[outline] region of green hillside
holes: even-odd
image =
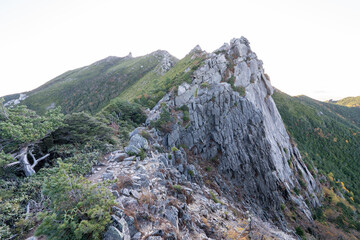
[[[204,53],[200,52],[192,52],[185,56],[185,57],[175,64],[175,66],[162,76],[155,76],[152,71],[146,75],[141,79],[120,94],[116,100],[121,100],[123,101],[128,100],[136,102],[146,107],[152,108],[171,88],[175,88],[184,82],[192,83],[192,75],[195,70],[202,64],[205,57]]]
[[[360,156],[360,109],[356,108],[350,108],[329,103],[320,102],[305,96],[292,97],[281,92],[277,91],[273,96],[280,113],[289,133],[294,139],[306,163],[314,173],[314,166],[322,173],[326,175],[332,173],[339,186],[342,181],[349,191],[345,191],[345,197],[352,202],[352,198],[356,204],[360,204]]]
[[[154,77],[161,75],[156,70],[160,67],[161,61],[166,53],[165,51],[157,51],[145,56],[133,58],[129,57],[120,58],[116,57],[109,57],[88,66],[69,71],[59,76],[38,88],[28,93],[29,97],[22,103],[35,110],[39,113],[44,113],[46,109],[55,106],[61,106],[63,112],[66,113],[85,111],[95,113],[108,104],[110,100],[116,97],[127,88],[148,74]],[[171,57],[174,62],[178,61],[173,57]]]
[[[336,101],[336,104],[349,107],[360,107],[360,96],[356,97],[349,97]]]

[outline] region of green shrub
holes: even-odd
[[[306,187],[306,185],[303,180],[300,179],[298,180],[301,187],[304,188]]]
[[[322,221],[324,218],[325,217],[323,211],[321,207],[319,207],[315,209],[313,215],[314,220]]]
[[[163,132],[170,132],[171,130],[171,125],[173,121],[173,120],[170,113],[166,108],[162,108],[161,110],[160,117],[159,119],[150,123],[151,127],[154,127],[159,130]]]
[[[303,237],[305,234],[303,230],[300,226],[299,226],[295,228],[296,234],[300,236],[301,237]]]
[[[233,84],[235,84],[235,78],[233,75],[232,77],[228,79],[228,82],[231,86],[234,91],[239,92],[240,96],[245,96],[246,94],[246,92],[245,87],[241,86],[237,87]]]
[[[144,149],[141,149],[139,153],[138,154],[139,158],[140,156],[140,160],[144,160],[146,156],[146,153]]]
[[[219,203],[224,204],[219,200],[218,200],[215,194],[211,191],[210,192],[211,198],[215,203]]]
[[[284,211],[285,207],[285,206],[282,202],[281,206],[281,210]]]
[[[60,144],[79,144],[83,146],[87,145],[91,145],[106,152],[104,148],[104,143],[108,143],[113,144],[114,142],[112,138],[114,131],[113,129],[109,127],[99,118],[94,117],[84,112],[77,113],[73,113],[66,116],[64,121],[66,126],[60,128],[54,133],[52,137],[55,143]]]
[[[36,229],[35,236],[43,235],[50,239],[56,240],[85,239],[101,239],[106,226],[110,221],[110,208],[114,203],[112,194],[106,189],[104,185],[96,184],[92,184],[84,178],[73,175],[71,171],[71,165],[60,162],[59,170],[45,181],[43,189],[43,193],[49,198],[49,210],[38,214],[38,218],[42,221],[41,225]]]
[[[184,114],[183,119],[184,123],[188,122],[189,120],[190,122],[189,113],[189,108],[185,105],[182,106],[176,110],[181,110],[183,113]]]
[[[182,186],[178,185],[172,185],[172,187],[175,191],[180,192],[182,191]]]
[[[189,121],[190,121],[189,115],[189,111],[185,111],[184,110],[183,115],[184,113],[183,120],[185,123]]]
[[[237,90],[240,94],[240,96],[245,96],[246,94],[246,92],[245,87],[239,86],[241,87],[237,88]]]
[[[117,99],[115,100],[114,100],[99,113],[98,115],[103,116],[110,121],[113,122],[120,123],[118,122],[125,121],[131,123],[135,126],[134,127],[146,121],[146,116],[139,105],[135,103],[131,103],[124,101],[122,101]]]
[[[286,155],[288,153],[288,149],[284,147],[283,149]]]
[[[149,132],[148,132],[144,130],[143,129],[140,133],[140,135],[149,141],[152,139],[152,138]]]
[[[207,82],[202,82],[204,83],[201,83],[200,87],[203,88],[209,88],[210,86],[211,85]]]
[[[176,147],[174,145],[171,149],[172,152],[175,152],[180,150]]]

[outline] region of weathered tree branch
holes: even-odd
[[[51,155],[49,153],[38,159],[36,159],[32,153],[31,151],[30,154],[34,160],[33,164],[30,166],[33,168],[41,161],[48,157],[49,156]]]
[[[51,155],[49,153],[38,159],[36,159],[36,158],[32,152],[34,150],[31,150],[27,153],[29,153],[33,160],[33,164],[31,166],[32,169],[41,161],[48,157],[49,156]]]
[[[28,160],[27,156],[28,152],[28,146],[24,146],[26,147],[21,148],[19,155],[18,155],[20,163],[21,163],[26,176],[33,176],[31,175],[35,174],[35,170],[31,167],[31,165]]]
[[[26,207],[26,214],[25,219],[26,221],[29,217],[30,213],[30,203],[32,202],[29,201]]]
[[[11,167],[15,165],[20,164],[20,161],[18,161],[10,163],[5,166],[7,169],[7,167]]]

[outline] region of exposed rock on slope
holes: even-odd
[[[217,169],[223,178],[218,180],[217,184],[223,192],[235,200],[240,199],[245,206],[252,207],[252,211],[266,219],[273,220],[285,228],[286,222],[281,210],[281,204],[291,200],[311,220],[311,214],[304,198],[314,206],[318,205],[318,200],[316,196],[317,184],[301,159],[298,149],[291,142],[278,111],[271,96],[274,91],[269,80],[262,67],[262,61],[258,60],[256,54],[251,51],[248,40],[243,37],[239,39],[233,39],[230,44],[225,44],[218,50],[208,56],[203,65],[194,73],[192,84],[183,84],[177,90],[165,96],[150,113],[148,122],[158,119],[162,110],[167,109],[172,112],[173,122],[169,132],[163,135],[163,144],[168,147],[184,145],[191,153],[201,157],[203,163],[214,159],[218,164]],[[186,122],[182,121],[183,112],[177,110],[185,105],[188,109],[190,121]],[[305,182],[304,197],[296,194],[301,187],[298,181]]]
[[[260,239],[267,237],[286,240],[295,239],[290,235],[263,221],[256,216],[251,217],[252,226],[250,232],[250,222],[247,216],[241,209],[237,209],[233,202],[224,196],[220,196],[215,190],[203,185],[202,175],[189,160],[187,154],[183,149],[160,153],[161,146],[156,143],[162,139],[154,129],[137,128],[131,135],[129,146],[133,145],[140,132],[149,137],[149,141],[141,140],[150,146],[144,161],[137,157],[130,157],[121,151],[112,152],[103,166],[94,168],[94,174],[89,178],[93,181],[99,181],[116,178],[119,180],[112,188],[118,206],[112,208],[112,222],[104,236],[104,240],[141,239],[153,240],[162,239],[170,240],[181,239],[185,240],[200,239],[237,239],[251,234],[253,239]]]

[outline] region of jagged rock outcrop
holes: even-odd
[[[177,61],[177,59],[175,58],[170,54],[166,51],[162,50],[158,50],[153,53],[152,54],[161,59],[161,61],[159,65],[154,71],[161,75],[165,74],[166,72],[172,68]]]
[[[17,105],[20,104],[21,101],[25,100],[28,96],[24,93],[20,93],[19,96],[19,98],[15,99],[9,101],[4,104],[4,107],[8,107],[13,105]]]
[[[123,153],[120,149],[109,156],[103,167],[106,172],[111,174],[119,180],[112,187],[112,191],[116,199],[117,206],[112,207],[112,222],[104,235],[104,240],[143,239],[149,240],[154,239],[176,240],[209,239],[237,239],[251,234],[253,239],[262,239],[266,237],[286,240],[295,239],[291,235],[280,230],[276,227],[263,221],[256,216],[251,217],[237,208],[236,204],[224,196],[219,195],[217,191],[204,185],[202,181],[202,175],[193,164],[189,163],[189,157],[184,149],[175,149],[169,152],[165,152],[156,150],[157,142],[163,138],[154,129],[146,130],[139,128],[134,132],[145,131],[152,137],[149,143],[152,149],[147,151],[147,155],[143,161],[138,157],[129,160],[123,159],[115,161],[113,157]],[[250,220],[253,224],[250,229]]]
[[[205,162],[215,158],[218,163],[217,168],[223,179],[220,187],[234,199],[241,199],[244,205],[252,208],[253,212],[264,219],[273,220],[285,228],[286,222],[281,211],[281,204],[291,200],[311,220],[311,214],[305,201],[304,196],[314,207],[319,204],[316,194],[318,188],[314,179],[301,159],[299,151],[293,144],[285,128],[279,113],[272,98],[273,88],[262,66],[263,64],[251,50],[248,40],[243,37],[231,40],[230,44],[224,44],[220,49],[208,55],[203,65],[194,72],[192,84],[184,83],[175,91],[166,95],[149,114],[148,123],[159,118],[161,110],[165,106],[172,111],[173,118],[180,122],[173,124],[170,132],[163,135],[163,144],[169,148],[182,145],[186,146],[192,154],[199,156]],[[175,111],[183,106],[188,108],[190,122],[181,122],[182,112]],[[305,182],[306,187],[302,190],[304,197],[295,193],[301,188],[299,181]]]

